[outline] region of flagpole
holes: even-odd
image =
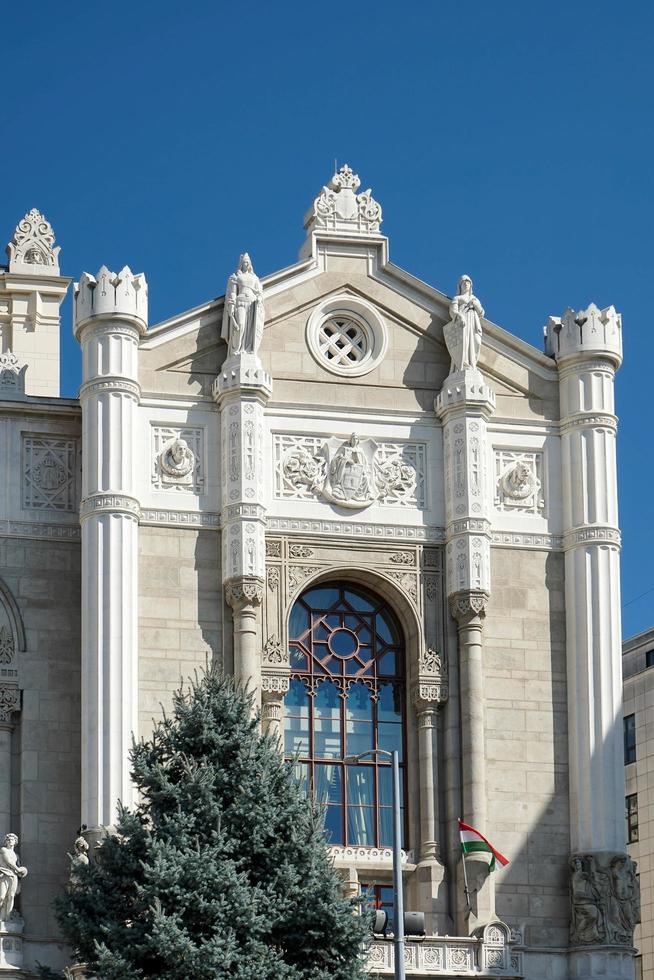
[[[472,912],[472,908],[470,900],[470,897],[465,858],[465,853],[460,843],[461,859],[463,864],[464,886],[464,891],[468,913],[468,917]],[[459,834],[461,842],[460,822],[460,818],[458,818]]]

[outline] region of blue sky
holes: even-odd
[[[570,307],[614,304],[624,317],[625,362],[617,383],[625,636],[654,624],[654,534],[650,506],[654,476],[648,378],[654,332],[649,294],[652,268],[652,63],[654,4],[642,2],[436,2],[325,4],[286,2],[117,2],[106,4],[35,1],[3,8],[0,52],[3,74],[0,235],[8,239],[17,220],[33,205],[43,210],[55,227],[65,274],[127,264],[149,277],[152,323],[221,293],[240,250],[249,249],[260,276],[291,263],[297,258],[304,212],[337,161],[350,163],[381,203],[393,261],[449,293],[463,270],[470,273],[489,317],[539,348],[545,319]],[[63,394],[75,394],[79,381],[79,356],[70,334],[69,302],[63,328]]]

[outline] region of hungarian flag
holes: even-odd
[[[495,870],[497,860],[503,867],[509,863],[508,859],[492,846],[488,840],[479,832],[459,819],[459,828],[461,848],[463,855],[475,852],[483,852],[490,853],[492,856],[488,867],[489,873]]]

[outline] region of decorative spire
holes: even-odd
[[[59,275],[58,255],[61,247],[55,245],[55,236],[51,225],[42,213],[34,207],[17,225],[12,239],[7,246],[6,251],[9,258],[9,271],[43,275]]]
[[[370,188],[360,194],[356,193],[361,184],[360,178],[346,163],[331,179],[328,185],[323,187],[321,192],[315,200],[305,219],[305,228],[309,231],[318,230],[341,234],[366,236],[378,234],[382,218],[382,207],[373,199]]]

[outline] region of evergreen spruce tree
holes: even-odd
[[[354,914],[352,902],[342,896],[340,880],[326,851],[322,815],[301,791],[270,736],[259,736],[250,697],[214,671],[208,671],[187,690],[175,694],[173,715],[158,723],[151,738],[134,746],[132,753],[133,778],[143,801],[134,812],[121,808],[116,834],[107,837],[56,904],[57,919],[79,962],[88,963],[88,975],[103,980],[224,980],[355,980],[364,976],[360,953],[367,931],[365,917]],[[55,975],[43,968],[42,978]]]

